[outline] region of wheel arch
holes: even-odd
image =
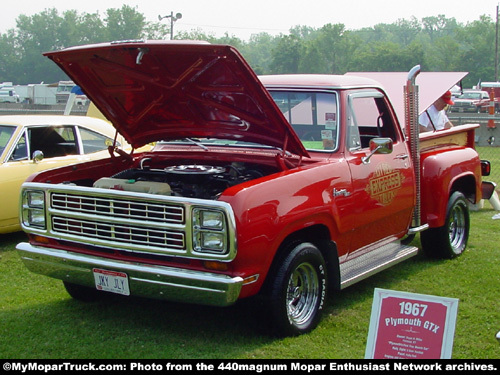
[[[476,203],[478,198],[477,189],[478,184],[474,174],[466,174],[464,175],[458,176],[450,182],[448,189],[444,191],[446,199],[443,199],[439,194],[435,194],[433,200],[429,200],[427,205],[423,210],[423,214],[426,219],[424,221],[428,223],[432,227],[440,227],[444,224],[448,202],[448,199],[457,191],[462,193],[470,203]]]
[[[444,224],[448,200],[452,195],[456,191],[462,192],[468,201],[475,203],[481,196],[481,168],[479,156],[473,148],[456,147],[444,150],[438,149],[430,151],[424,152],[421,157],[422,172],[421,185],[422,198],[421,211],[422,222],[429,224],[430,228],[443,226]]]
[[[326,226],[320,224],[316,224],[296,231],[288,235],[281,243],[274,257],[268,272],[264,283],[263,290],[267,290],[268,283],[290,251],[300,243],[311,243],[316,246],[321,253],[327,266],[327,271],[329,288],[336,290],[340,290],[340,273],[338,252],[336,243],[331,240],[330,232]]]

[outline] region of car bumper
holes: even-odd
[[[16,247],[26,267],[33,272],[76,284],[95,288],[95,281],[93,273],[94,268],[126,273],[128,277],[131,295],[152,298],[216,306],[226,306],[235,302],[238,298],[243,282],[242,277],[233,277],[214,273],[181,269],[170,267],[128,262],[103,258],[56,249],[36,246],[24,242],[19,243]]]

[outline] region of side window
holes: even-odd
[[[391,114],[383,95],[377,92],[371,92],[367,93],[361,93],[350,95],[349,98],[347,142],[349,150],[369,148],[370,139],[378,137],[387,137],[396,141],[396,134]]]
[[[39,150],[43,152],[45,158],[58,157],[70,155],[75,155],[79,154],[74,132],[75,130],[73,126],[41,126],[39,127],[33,127],[28,129],[28,137],[30,145],[30,148],[33,152]]]
[[[83,146],[83,150],[85,154],[87,154],[107,149],[107,147],[113,143],[112,139],[96,132],[80,127],[80,134]]]
[[[26,139],[26,133],[23,133],[23,134],[19,139],[16,145],[12,154],[9,159],[9,161],[14,161],[29,160],[28,149]]]

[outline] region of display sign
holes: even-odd
[[[367,345],[365,355],[365,359],[447,359],[451,357],[458,304],[458,299],[387,290],[375,288]]]

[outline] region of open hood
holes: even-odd
[[[253,71],[235,48],[224,45],[214,45],[204,42],[168,41],[130,42],[108,43],[69,48],[43,54],[58,64],[62,69],[85,93],[130,144],[137,148],[151,142],[187,138],[216,138],[258,143],[280,148],[301,156],[308,155],[296,134]]]

